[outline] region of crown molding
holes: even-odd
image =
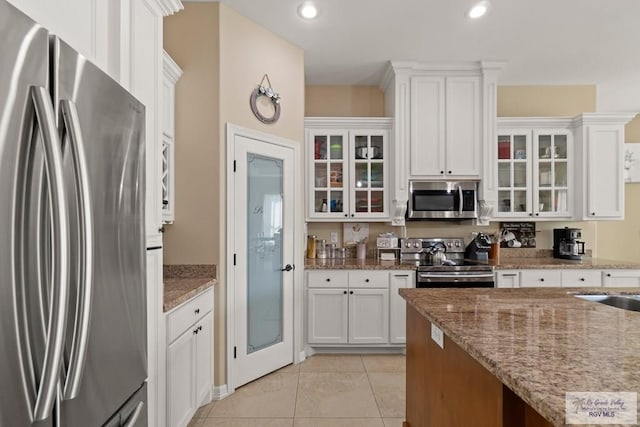
[[[163,69],[166,73],[166,75],[173,81],[171,82],[175,84],[182,75],[183,71],[167,52],[163,50]]]

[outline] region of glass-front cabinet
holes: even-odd
[[[390,119],[341,119],[305,118],[308,164],[308,207],[307,218],[317,220],[381,220],[388,219],[388,145],[389,131],[391,123]],[[350,127],[363,124],[369,125],[367,129]]]
[[[571,198],[571,167],[572,133],[568,128],[562,129],[503,128],[499,126],[497,142],[498,198],[496,218],[570,218],[572,215],[570,203]]]

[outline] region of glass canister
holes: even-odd
[[[320,240],[316,240],[316,258],[321,259],[325,259],[328,257],[327,248],[327,244],[325,239],[318,239]]]
[[[331,243],[327,245],[327,258],[329,258],[331,259],[335,258],[336,245],[335,243]]]
[[[314,235],[308,235],[307,240],[307,250],[306,257],[309,258],[316,258],[316,236]]]

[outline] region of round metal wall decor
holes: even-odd
[[[272,89],[270,81],[267,74],[265,74],[260,84],[260,86],[252,91],[250,99],[250,105],[253,113],[262,123],[269,124],[275,123],[279,119],[281,110],[280,95],[278,94]],[[259,96],[265,96],[269,98],[274,108],[274,114],[270,117],[264,116],[259,109],[257,103]],[[268,86],[264,86],[263,83],[266,78]]]

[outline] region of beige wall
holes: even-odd
[[[176,87],[176,106],[178,125],[176,133],[176,220],[174,225],[168,226],[165,236],[165,264],[217,264],[219,285],[215,288],[214,351],[215,362],[214,377],[215,385],[226,384],[226,232],[226,124],[230,123],[304,143],[304,57],[302,49],[287,42],[222,4],[185,2],[185,10],[165,19],[165,48],[185,72]],[[282,107],[280,119],[275,125],[265,125],[256,119],[250,109],[249,100],[251,93],[260,83],[264,73],[269,75],[274,90],[281,95]]]
[[[497,92],[497,117],[517,117],[574,116],[584,112],[596,112],[596,85],[577,85],[575,86],[499,86]]]
[[[219,253],[218,238],[220,218],[220,204],[218,198],[218,187],[213,184],[219,182],[218,170],[221,156],[220,139],[220,111],[218,5],[214,3],[187,3],[184,10],[164,19],[164,48],[183,70],[183,74],[176,86],[175,131],[176,135],[175,160],[175,224],[165,226],[164,245],[164,264],[219,264]]]
[[[305,105],[305,116],[310,117],[384,117],[384,93],[378,86],[333,86],[327,85],[325,86],[306,86]]]

